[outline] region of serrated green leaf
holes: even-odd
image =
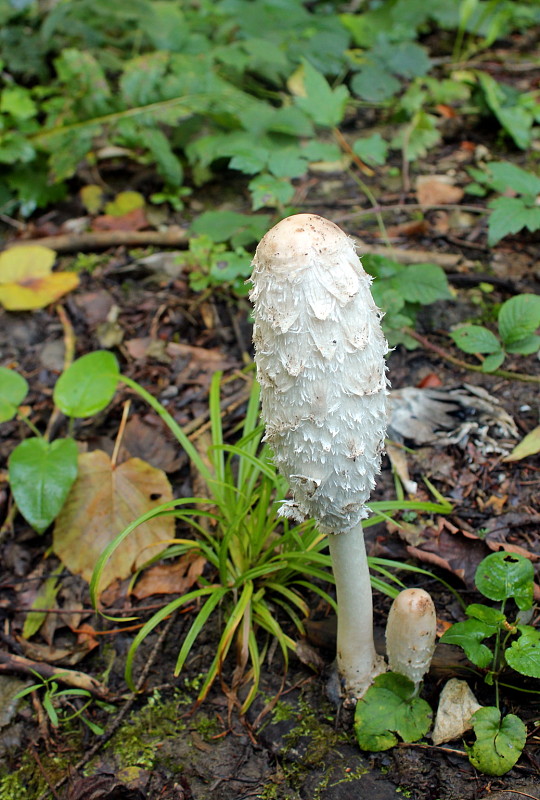
[[[395,284],[402,293],[404,298],[407,302],[418,303],[425,305],[451,297],[446,276],[441,267],[433,263],[408,265],[394,280]]]
[[[156,127],[144,129],[141,135],[141,139],[145,146],[150,152],[155,160],[157,171],[169,186],[181,186],[184,177],[183,168],[181,162],[172,150],[169,140],[161,130]]]
[[[12,452],[9,461],[8,473],[11,489],[20,512],[30,525],[39,533],[43,533],[58,515],[77,476],[77,446],[74,440],[69,438],[56,440],[51,443],[39,438],[31,438],[23,441]]]
[[[11,86],[2,90],[0,97],[0,112],[9,114],[17,120],[26,120],[31,118],[37,114],[38,109],[31,96],[29,90],[19,86]]]
[[[520,294],[509,299],[501,306],[498,317],[499,332],[506,346],[515,344],[526,337],[534,333],[540,326],[540,296],[532,294]]]
[[[406,742],[416,741],[426,734],[431,724],[432,711],[426,701],[414,696],[415,686],[409,679],[396,673],[386,673],[375,678],[374,683],[356,705],[354,727],[358,743],[362,749],[370,751],[380,751],[388,749],[397,743],[396,733]]]
[[[376,64],[383,64],[389,72],[409,79],[425,75],[429,70],[431,61],[424,47],[414,42],[391,42],[387,40],[379,40],[372,49],[372,56]]]
[[[450,332],[450,335],[458,347],[467,353],[495,353],[501,350],[501,344],[495,335],[485,327],[474,325],[465,325]]]
[[[210,211],[204,212],[195,219],[191,227],[191,231],[198,236],[206,235],[215,243],[230,241],[235,247],[245,245],[260,240],[270,225],[270,215],[264,214],[255,215],[223,210],[224,211]]]
[[[482,371],[486,373],[490,373],[495,371],[501,366],[505,358],[505,354],[503,350],[486,356],[482,363]]]
[[[521,674],[531,677],[540,678],[540,632],[531,626],[519,626],[521,635],[517,640],[513,641],[510,648],[506,649],[505,656],[507,663],[515,670]]]
[[[491,201],[488,205],[492,210],[488,224],[488,244],[492,246],[499,242],[503,237],[509,234],[514,234],[525,228],[532,232],[540,229],[540,207],[529,207],[521,197],[501,197]]]
[[[302,151],[298,146],[290,146],[281,148],[270,154],[268,161],[268,169],[275,177],[282,178],[298,178],[303,176],[307,172],[309,161],[303,156]]]
[[[92,416],[106,407],[112,399],[116,390],[120,376],[118,362],[115,356],[107,351],[97,351],[83,356],[75,361],[60,377],[55,386],[53,396],[55,404],[66,416],[82,418]]]
[[[533,594],[534,568],[529,559],[514,553],[498,552],[488,555],[478,566],[475,575],[475,583],[480,592],[490,599],[501,602],[513,597],[521,611],[532,607]]]
[[[534,196],[540,193],[540,177],[533,173],[528,172],[514,164],[507,162],[489,162],[485,167],[488,174],[485,176],[489,181],[493,188],[502,193],[510,189],[519,194]]]
[[[370,165],[382,165],[386,163],[388,152],[388,144],[378,132],[370,136],[358,139],[353,143],[353,152],[357,155],[365,162]]]
[[[526,741],[526,729],[524,724],[517,716],[510,714],[501,719],[500,711],[494,707],[486,707],[478,710],[472,715],[471,720],[476,737],[476,741],[473,746],[467,749],[471,763],[481,771],[489,775],[502,775],[509,771],[518,760]]]
[[[348,89],[343,85],[332,89],[325,77],[308,62],[304,58],[303,63],[305,97],[295,97],[295,103],[302,110],[318,125],[326,127],[335,127],[341,123],[349,97]]]
[[[401,130],[393,139],[391,143],[391,149],[401,149],[405,154],[408,161],[414,161],[426,155],[429,149],[436,145],[441,140],[441,135],[438,129],[438,119],[433,115],[429,114],[422,110],[418,110],[414,115],[410,123]]]
[[[464,651],[467,657],[472,663],[481,668],[485,668],[489,666],[493,658],[493,653],[486,645],[482,644],[483,640],[495,634],[499,626],[489,624],[486,622],[474,619],[456,623],[442,635],[440,642],[460,646]]]
[[[400,81],[393,76],[390,72],[374,64],[367,64],[354,75],[351,81],[351,89],[358,97],[368,102],[380,103],[390,99],[400,91],[401,87]]]
[[[24,377],[15,371],[5,367],[0,367],[0,423],[8,421],[16,415],[18,406],[20,405],[28,392],[28,384]]]
[[[540,348],[540,336],[535,334],[531,334],[511,344],[505,343],[505,348],[507,352],[512,354],[529,355],[536,353]]]

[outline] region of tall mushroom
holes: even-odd
[[[380,325],[381,312],[377,309],[370,293],[371,278],[363,270],[352,241],[332,222],[314,214],[298,214],[282,220],[265,235],[258,246],[253,263],[251,300],[254,304],[254,339],[267,441],[273,450],[277,467],[289,481],[292,497],[279,509],[282,515],[299,521],[313,516],[322,532],[329,534],[329,545],[335,577],[338,607],[337,662],[345,693],[358,699],[384,667],[373,644],[372,595],[361,521],[368,515],[366,504],[379,471],[387,418],[386,408],[387,382],[384,356],[388,349]]]

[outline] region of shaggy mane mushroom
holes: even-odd
[[[373,641],[372,596],[361,521],[368,516],[366,505],[379,470],[387,419],[387,381],[384,354],[389,350],[380,326],[381,314],[370,294],[371,278],[365,273],[350,238],[332,222],[314,214],[300,214],[282,220],[265,235],[258,246],[253,263],[251,300],[254,304],[254,337],[258,379],[261,385],[262,413],[266,426],[266,441],[271,445],[278,469],[289,481],[292,497],[279,509],[282,515],[298,521],[314,517],[321,531],[328,534],[338,602],[337,665],[347,697],[361,697],[377,674],[384,671],[384,662],[377,656]]]

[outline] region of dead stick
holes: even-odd
[[[403,331],[416,340],[425,348],[434,352],[442,358],[460,368],[467,370],[481,373],[487,376],[499,377],[505,379],[518,381],[527,383],[540,384],[540,377],[512,371],[502,370],[496,370],[485,373],[481,366],[468,363],[446,352],[444,349],[433,343],[410,328],[404,326]]]
[[[112,695],[109,689],[91,676],[76,670],[67,670],[62,667],[34,661],[23,657],[0,651],[0,671],[13,671],[30,675],[37,673],[44,678],[53,678],[67,685],[84,689],[103,700],[110,700]]]
[[[434,263],[440,266],[444,269],[454,269],[463,259],[462,254],[452,254],[418,250],[410,250],[399,248],[391,248],[381,245],[369,245],[354,236],[358,252],[360,257],[367,254],[384,256],[403,264]]]
[[[176,226],[171,226],[165,231],[125,231],[119,230],[86,232],[75,234],[61,234],[35,239],[19,239],[8,243],[8,247],[23,245],[28,246],[40,245],[62,253],[66,253],[98,250],[121,246],[141,247],[150,246],[188,248],[188,235],[186,230]]]

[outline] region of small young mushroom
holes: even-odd
[[[292,497],[279,509],[282,515],[299,521],[313,516],[322,532],[327,533],[335,578],[338,608],[337,662],[346,695],[359,698],[385,666],[374,649],[371,588],[361,522],[369,514],[366,505],[379,470],[387,419],[386,405],[387,391],[385,357],[388,347],[380,326],[381,314],[370,294],[371,278],[364,272],[352,241],[334,223],[314,214],[300,214],[282,220],[265,235],[258,246],[253,263],[251,300],[254,304],[254,338],[258,379],[261,385],[262,413],[266,426],[266,440],[273,450],[276,466],[289,481]]]
[[[394,600],[389,613],[386,629],[386,644],[389,670],[405,675],[414,683],[417,692],[424,675],[429,669],[435,648],[436,630],[436,612],[431,596],[425,590],[418,588],[411,588],[402,591]]]

